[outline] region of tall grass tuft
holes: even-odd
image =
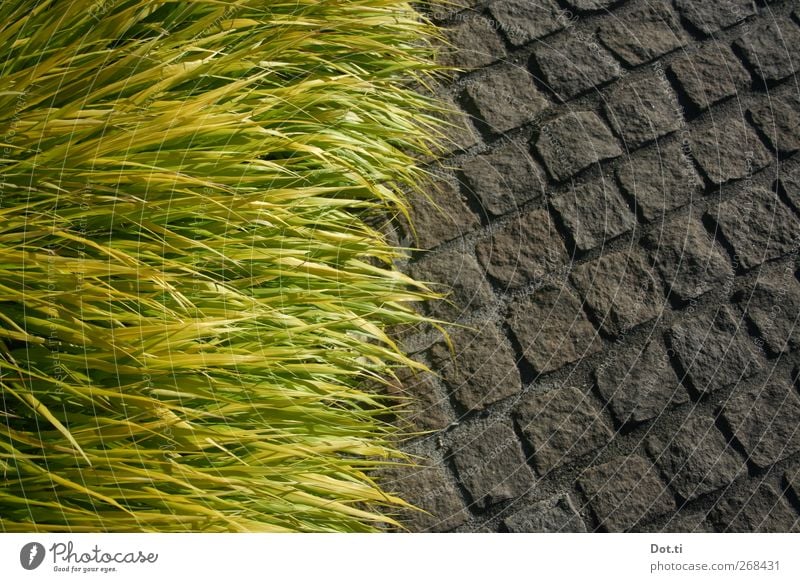
[[[383,492],[370,476],[371,469],[393,457],[393,428],[383,420],[389,401],[362,387],[409,362],[385,331],[391,326],[420,321],[411,304],[429,293],[392,267],[398,252],[372,224],[388,213],[406,213],[403,192],[425,181],[414,160],[429,155],[436,127],[430,101],[410,89],[433,71],[427,37],[432,31],[405,2],[390,0],[42,0],[6,0],[0,8],[0,531],[370,531],[391,520],[383,514],[404,502]]]

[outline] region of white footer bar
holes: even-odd
[[[357,534],[271,535],[249,534],[0,534],[0,579],[11,581],[83,580],[114,581],[178,580],[169,576],[191,576],[191,582],[209,580],[220,582],[245,580],[351,582],[504,581],[508,582],[593,579],[641,582],[647,580],[800,580],[800,534]]]

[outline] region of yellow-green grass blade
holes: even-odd
[[[386,420],[395,402],[372,388],[399,366],[417,367],[388,335],[389,327],[424,321],[414,304],[433,296],[429,289],[395,270],[394,261],[402,256],[374,225],[384,216],[407,216],[406,192],[423,192],[429,174],[416,163],[436,149],[437,105],[408,87],[428,85],[436,71],[429,41],[437,33],[408,3],[395,0],[121,0],[112,4],[83,0],[11,0],[0,4],[0,468],[0,531],[371,531],[394,521],[385,515],[405,502],[383,491],[370,475],[377,467],[404,459],[394,448],[398,430]]]

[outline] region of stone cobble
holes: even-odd
[[[643,521],[674,510],[675,502],[659,478],[653,465],[637,454],[624,457],[619,457],[609,462],[592,467],[584,471],[578,481],[599,524],[599,528],[611,532],[629,531]]]
[[[632,155],[617,170],[617,176],[625,192],[634,199],[636,207],[647,222],[661,218],[664,214],[689,204],[699,198],[702,192],[702,181],[695,170],[692,162],[678,144],[673,143],[663,144],[657,143]]]
[[[734,250],[737,261],[743,269],[750,269],[791,252],[797,247],[799,241],[800,225],[797,218],[790,209],[781,203],[777,194],[764,188],[756,187],[744,195],[724,202],[711,209],[709,213],[718,226],[721,233]]]
[[[774,93],[769,101],[762,101],[754,103],[749,109],[754,124],[765,137],[772,151],[784,156],[788,156],[800,150],[800,98],[796,94],[786,93],[774,95]]]
[[[673,490],[684,500],[690,500],[725,487],[747,470],[745,464],[726,442],[722,434],[716,429],[713,418],[699,415],[692,415],[682,421],[676,432],[665,434],[655,434],[648,438],[647,447],[649,453],[665,477],[669,486]]]
[[[686,403],[689,399],[688,393],[680,384],[671,366],[665,348],[656,340],[648,342],[641,350],[624,345],[614,349],[594,372],[595,381],[602,398],[608,403],[619,425],[636,424],[658,417],[667,411],[670,407]]]
[[[715,526],[716,531],[731,533],[783,533],[800,531],[797,513],[790,508],[782,497],[768,484],[763,482],[751,487],[729,493],[717,502],[710,514],[709,518]]]
[[[459,428],[458,447],[451,452],[458,477],[468,491],[473,504],[480,508],[521,496],[533,487],[534,478],[526,463],[519,441],[509,424],[496,422],[468,428]]]
[[[713,243],[699,222],[690,216],[679,215],[670,219],[651,232],[645,239],[647,245],[652,251],[653,261],[663,281],[668,294],[681,302],[689,302],[716,288],[733,275],[732,268],[727,258]]]
[[[678,106],[675,96],[658,75],[631,82],[617,84],[609,93],[604,102],[606,114],[611,121],[613,127],[621,139],[626,150],[632,150],[658,138],[678,130],[682,124],[682,120],[676,113]]]
[[[745,323],[733,315],[728,307],[723,306],[713,311],[698,314],[674,325],[667,333],[671,343],[671,349],[697,393],[706,393],[736,384],[764,368],[756,352],[755,345],[747,335]]]
[[[411,424],[414,430],[428,431],[435,430],[441,430],[450,425],[453,420],[445,395],[438,390],[432,373],[421,371],[413,371],[407,368],[403,368],[397,374],[397,381],[390,384],[390,394],[395,395],[400,399],[397,405],[406,406],[403,418]]]
[[[733,25],[741,21],[755,13],[755,8],[753,0],[716,0],[712,2],[698,2],[694,0],[676,0],[676,5],[680,14],[697,29],[708,35]]]
[[[391,468],[389,488],[430,513],[404,511],[400,517],[411,530],[527,532],[615,531],[713,532],[800,531],[800,214],[800,10],[792,0],[536,0],[460,0],[433,13],[453,48],[441,48],[441,60],[457,67],[431,89],[453,108],[437,158],[425,160],[436,180],[429,189],[432,200],[412,200],[417,239],[408,234],[399,243],[414,247],[403,267],[449,299],[418,307],[448,323],[452,349],[430,325],[401,338],[434,373],[399,371],[388,392],[411,399],[404,420],[417,435],[405,446],[422,467]]]
[[[729,47],[723,44],[711,44],[703,47],[695,52],[679,58],[671,63],[670,70],[676,78],[680,88],[686,95],[696,109],[705,110],[716,103],[733,96],[737,93],[738,88],[746,84],[751,78],[741,63],[735,56]]]
[[[710,116],[702,122],[691,127],[691,153],[711,183],[717,185],[747,177],[768,165],[772,159],[765,145],[760,141],[752,127],[740,116],[725,118]]]
[[[714,533],[713,526],[708,522],[707,517],[704,513],[696,513],[682,512],[673,515],[664,526],[655,530],[664,533]]]
[[[504,44],[488,19],[477,16],[465,19],[458,19],[455,25],[445,28],[444,32],[449,44],[441,49],[440,60],[443,64],[466,70],[475,69],[492,63],[506,56]]]
[[[548,284],[511,304],[508,322],[523,351],[524,358],[540,373],[550,372],[602,350],[595,331],[582,309],[580,302],[567,287]]]
[[[519,209],[525,202],[543,197],[546,182],[540,169],[531,159],[524,146],[514,142],[509,142],[491,151],[476,157],[461,169],[469,190],[478,201],[483,212],[492,216],[500,216]]]
[[[563,100],[567,100],[589,91],[595,90],[622,75],[622,69],[618,63],[604,47],[593,37],[576,39],[570,34],[564,34],[558,39],[541,42],[534,51],[535,63],[542,72],[546,85],[555,95]]]
[[[558,180],[563,180],[598,162],[621,155],[622,151],[617,143],[613,138],[609,129],[595,113],[588,111],[579,111],[567,114],[543,125],[536,141],[536,148],[551,175]]]
[[[762,339],[769,352],[774,355],[800,350],[800,288],[792,272],[785,270],[777,275],[761,277],[752,284],[739,291],[735,298],[751,322],[758,337]]]
[[[625,333],[631,328],[646,322],[658,316],[662,309],[663,296],[654,275],[639,253],[617,252],[606,254],[595,260],[579,265],[573,270],[571,278],[586,303],[592,311],[603,329],[610,335],[619,335]]]
[[[568,191],[551,197],[551,204],[563,222],[576,249],[580,252],[589,251],[606,242],[635,228],[636,219],[612,179],[602,179],[583,183],[577,183]]]
[[[790,205],[794,208],[795,212],[800,212],[800,168],[799,168],[794,170],[794,171],[782,176],[778,182]]]
[[[800,451],[800,428],[797,423],[800,413],[800,398],[793,387],[787,383],[776,379],[769,379],[766,383],[747,389],[737,390],[734,395],[723,407],[723,417],[730,427],[733,434],[741,443],[748,455],[748,460],[760,469],[764,469],[780,460]]]
[[[535,392],[527,395],[515,409],[514,416],[516,422],[533,452],[533,465],[539,475],[544,475],[558,466],[596,450],[611,441],[612,434],[587,396],[574,388],[562,388],[543,392]]]
[[[443,107],[449,108],[450,113],[440,116],[443,122],[441,130],[442,135],[438,145],[438,154],[444,156],[460,150],[466,150],[479,144],[479,136],[467,114],[458,110],[453,98],[448,96],[440,96]]]
[[[602,23],[600,27],[600,38],[605,45],[628,66],[642,65],[683,46],[687,43],[687,36],[680,26],[676,15],[666,0],[650,0],[652,1],[634,3],[630,8],[624,9]]]
[[[510,343],[494,324],[486,324],[477,329],[471,328],[457,330],[451,334],[452,351],[443,343],[436,344],[431,350],[432,365],[440,374],[449,391],[463,408],[469,410],[481,410],[494,403],[521,391],[521,382],[520,375]]]
[[[552,498],[521,509],[503,519],[503,523],[508,531],[512,533],[583,533],[587,531],[585,525],[577,511],[569,495],[561,497],[557,496]]]
[[[431,249],[477,228],[480,224],[480,220],[469,208],[465,200],[460,193],[457,182],[453,179],[438,179],[429,187],[430,197],[418,196],[414,199],[411,214],[412,223],[414,227],[415,240],[411,244],[423,249]]]
[[[792,490],[795,497],[796,498],[800,499],[800,470],[794,470],[792,471],[786,472],[785,477],[786,482]]]
[[[467,316],[472,312],[491,307],[495,299],[491,286],[485,277],[483,270],[472,255],[456,249],[448,252],[437,253],[425,258],[414,266],[413,271],[415,278],[420,281],[432,283],[435,290],[446,294],[445,299],[426,303],[426,309],[435,317],[451,321]]]
[[[800,64],[800,30],[796,23],[787,18],[785,19],[765,19],[750,30],[748,34],[736,41],[735,46],[742,54],[749,67],[759,78],[768,83],[779,81],[796,73]]]
[[[567,263],[568,258],[558,233],[549,214],[544,210],[536,209],[516,217],[511,222],[496,229],[489,238],[476,244],[476,252],[487,273],[505,289],[523,286],[536,280],[541,280],[545,272],[550,272]]]
[[[566,24],[563,13],[555,0],[495,0],[489,4],[489,9],[510,42],[515,45],[521,45],[535,39],[540,38],[563,28]]]
[[[380,475],[390,489],[402,491],[405,500],[417,507],[424,507],[426,512],[402,510],[399,519],[408,527],[418,531],[449,531],[465,523],[470,518],[464,503],[446,471],[441,464],[428,463],[417,467],[396,467],[384,470]]]
[[[524,68],[508,64],[501,64],[486,70],[480,79],[474,80],[467,85],[466,92],[475,104],[481,116],[493,132],[501,133],[519,126],[533,119],[548,106],[548,101],[538,91],[529,72]]]

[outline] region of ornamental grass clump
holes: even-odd
[[[370,531],[391,520],[384,515],[404,502],[380,490],[370,471],[393,457],[394,428],[384,420],[391,404],[380,392],[363,388],[409,362],[386,332],[388,328],[421,320],[410,304],[428,297],[428,291],[393,268],[398,252],[373,225],[382,216],[405,213],[403,193],[425,182],[415,160],[430,154],[437,116],[429,101],[411,89],[431,74],[429,28],[406,3],[392,0],[104,0],[8,0],[0,3],[0,469],[0,531]]]

